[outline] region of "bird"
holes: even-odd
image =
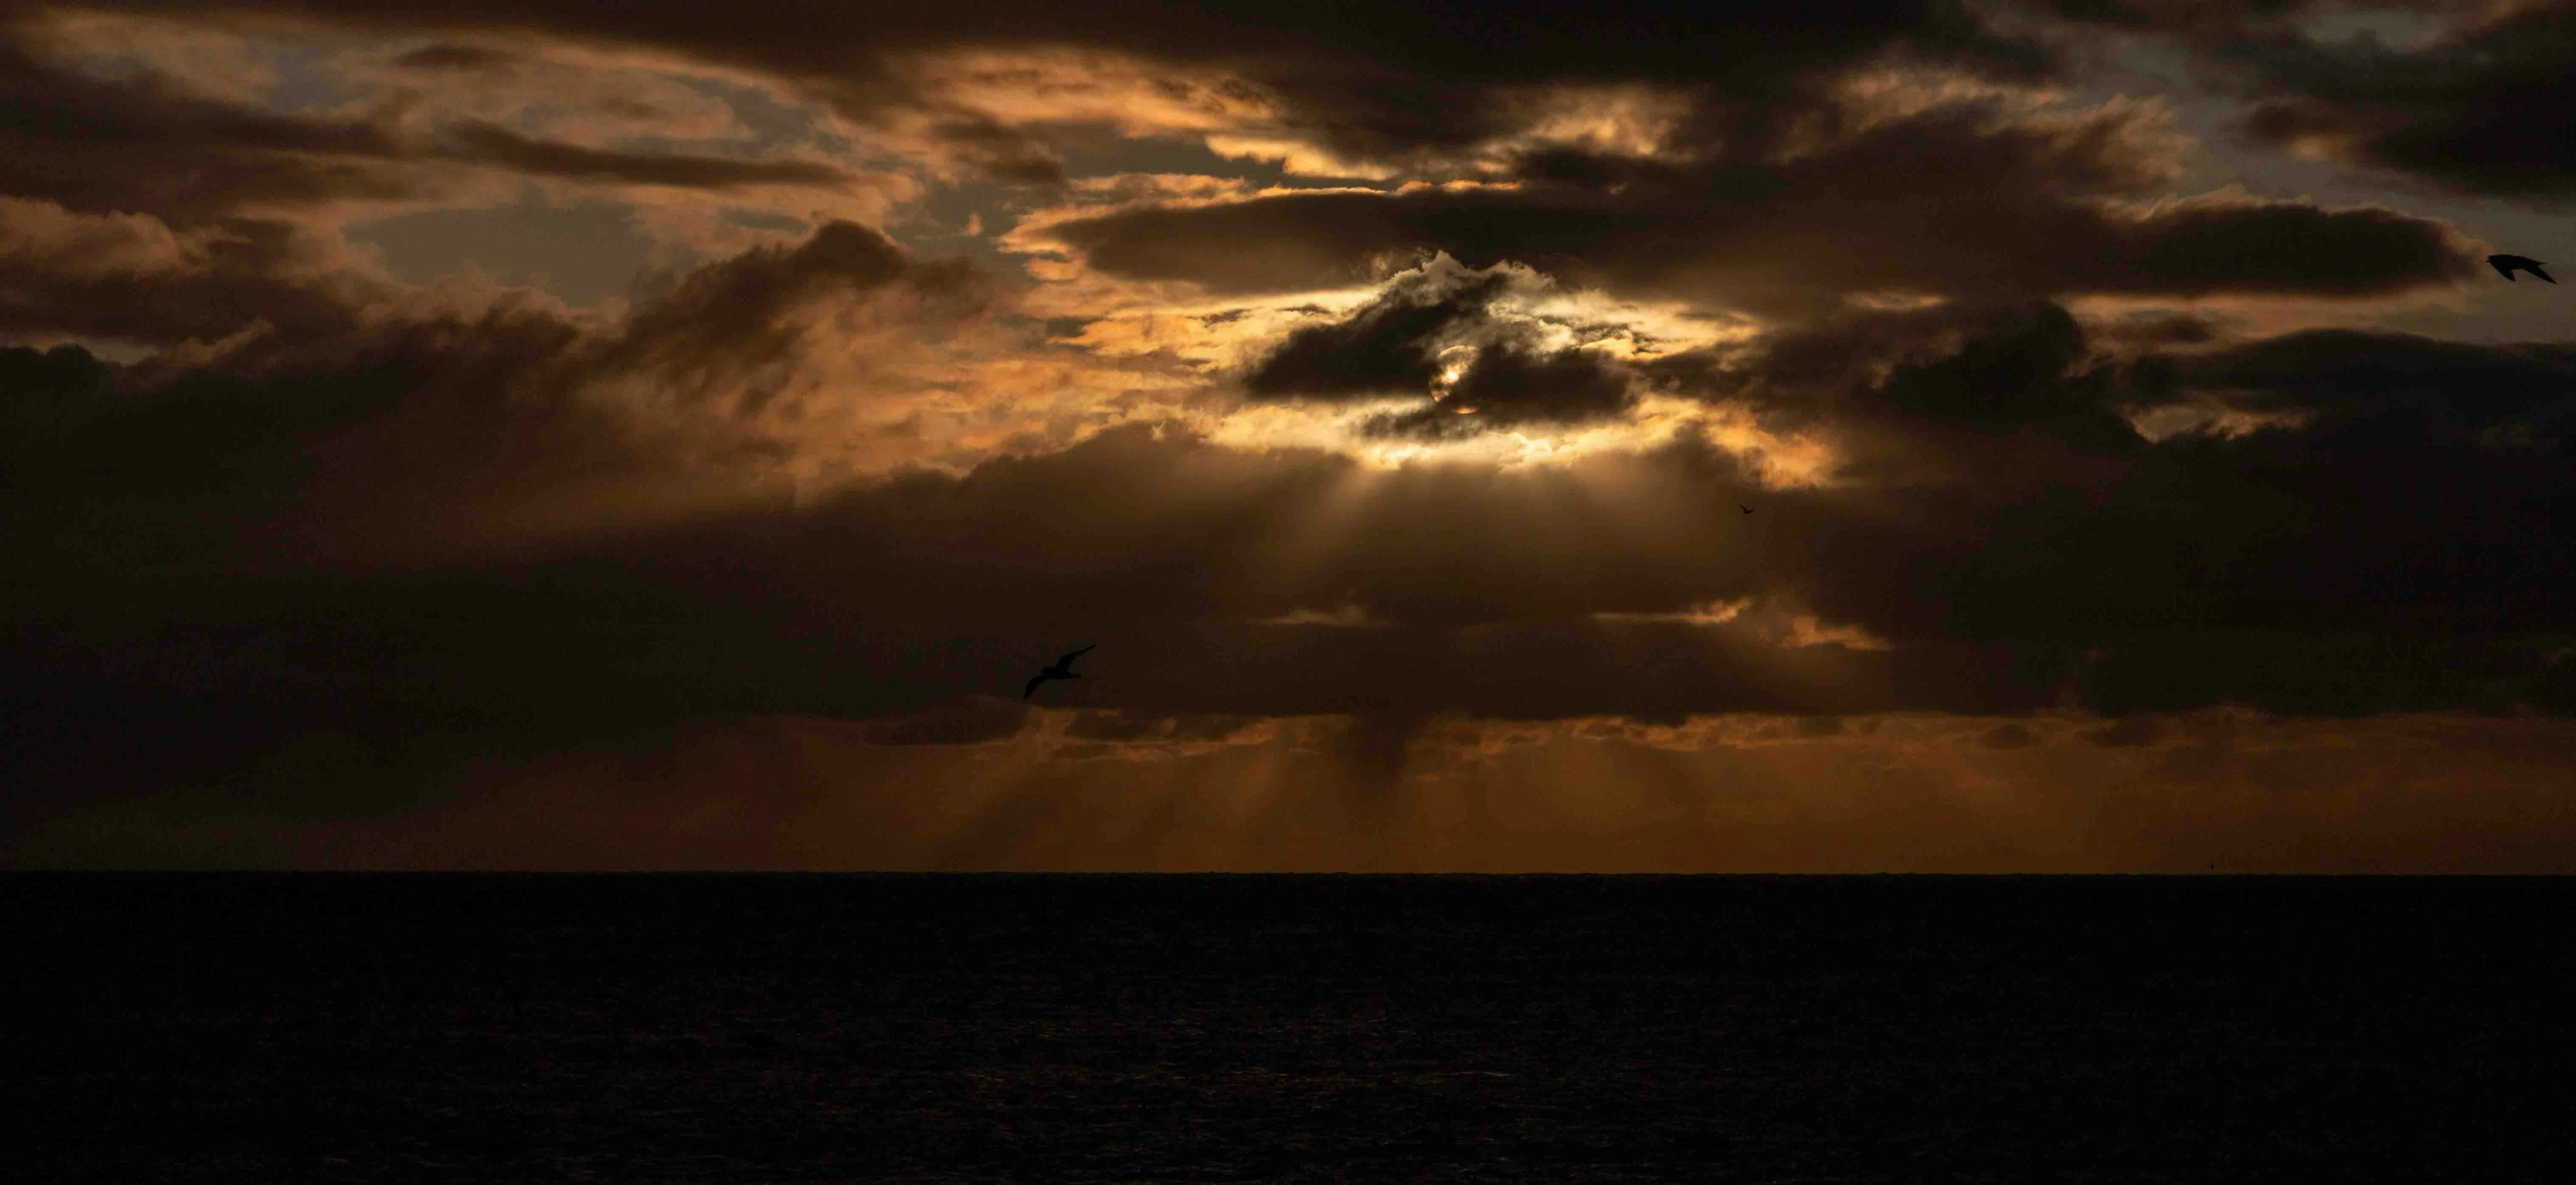
[[[2524,270],[2545,281],[2555,284],[2555,280],[2544,271],[2542,262],[2525,257],[2509,254],[2497,254],[2487,257],[2487,261],[2510,282],[2514,280],[2514,271]]]
[[[1753,513],[1753,509],[1739,502],[1739,510],[1745,515],[1749,515]]]
[[[1062,656],[1051,665],[1044,668],[1028,681],[1024,689],[1024,700],[1029,699],[1042,684],[1051,680],[1067,680],[1082,677],[1071,669],[1073,661],[1096,647],[1087,645]]]

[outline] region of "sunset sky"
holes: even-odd
[[[708,868],[1773,871],[2576,872],[2576,287],[2499,277],[2484,256],[2521,253],[2576,279],[2576,1],[1814,0],[1696,5],[1193,3],[665,4],[647,0],[0,4],[0,864],[28,867]],[[1020,693],[1042,663],[1089,642],[1081,679]]]

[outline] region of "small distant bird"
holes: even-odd
[[[1749,515],[1753,513],[1753,509],[1739,502],[1739,510],[1745,515]]]
[[[2525,257],[2509,254],[2495,254],[2488,257],[2487,261],[2510,282],[2514,280],[2514,271],[2524,270],[2545,281],[2555,284],[2555,280],[2544,271],[2542,262]]]
[[[1051,680],[1068,680],[1082,677],[1071,669],[1075,660],[1096,647],[1087,645],[1060,657],[1053,665],[1044,668],[1029,680],[1024,689],[1024,700],[1029,699],[1042,684]]]

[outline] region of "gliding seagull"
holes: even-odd
[[[1077,658],[1093,649],[1095,645],[1088,645],[1059,657],[1053,665],[1044,668],[1029,680],[1024,689],[1024,700],[1029,699],[1042,684],[1051,680],[1067,680],[1082,677],[1071,669],[1072,664]]]
[[[2487,261],[2510,282],[2514,280],[2514,271],[2525,270],[2545,281],[2555,284],[2555,280],[2544,271],[2542,262],[2513,254],[2496,254],[2488,257]]]

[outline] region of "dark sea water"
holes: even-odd
[[[2570,1084],[2576,882],[2548,880],[1899,878],[31,875],[0,876],[0,978],[10,993],[0,1077],[12,1128],[0,1176],[21,1181],[1995,1181],[2576,1180]]]

